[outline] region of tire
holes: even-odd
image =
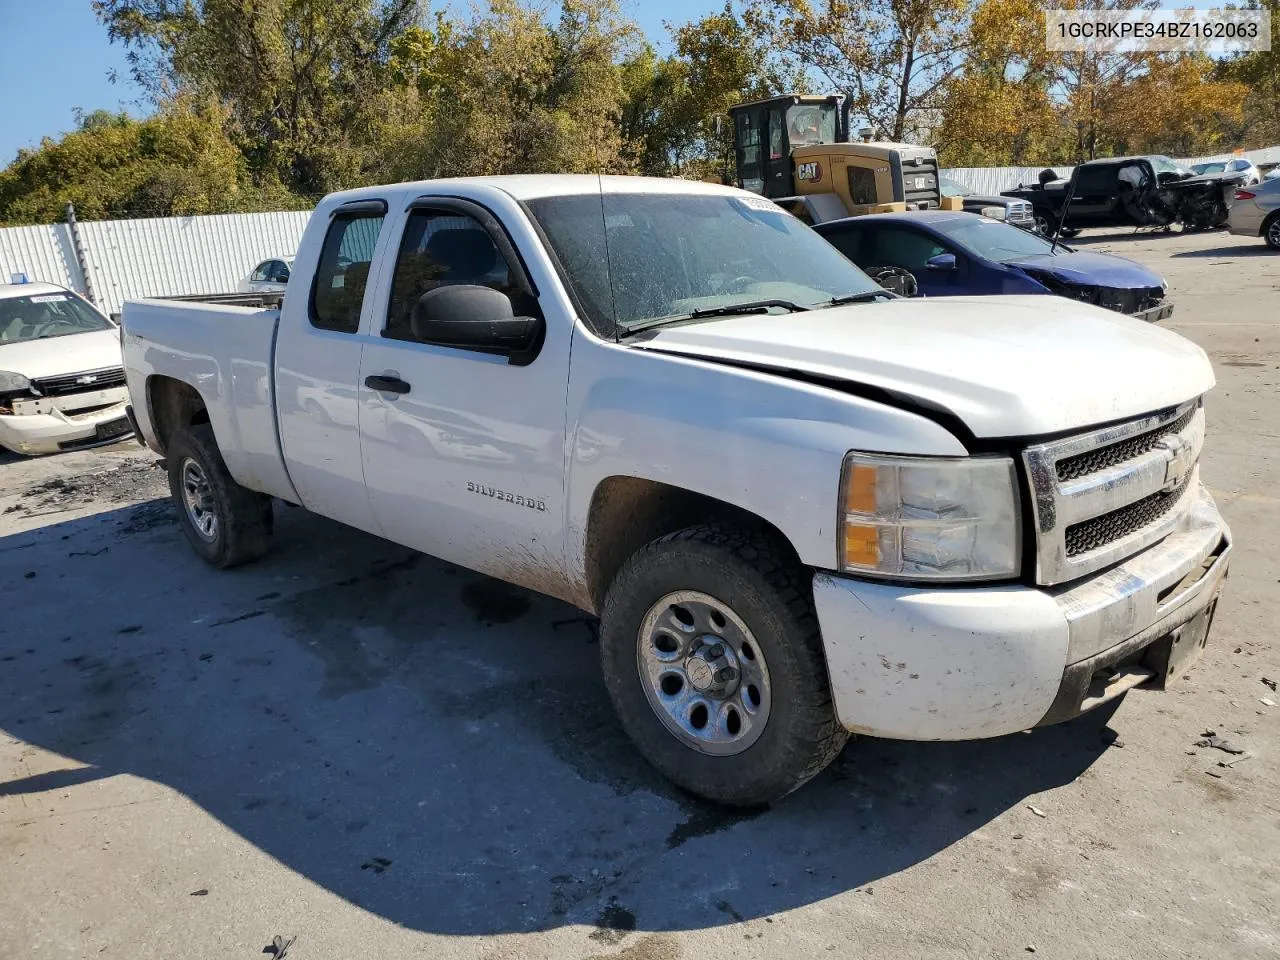
[[[1264,223],[1262,229],[1262,235],[1268,247],[1274,250],[1280,251],[1280,213],[1272,213]]]
[[[780,799],[820,773],[839,753],[849,736],[836,719],[818,624],[806,571],[785,559],[770,537],[735,528],[696,526],[665,536],[640,549],[624,565],[607,591],[602,613],[600,639],[602,668],[607,688],[622,725],[641,754],[668,779],[699,797],[733,807],[760,807]],[[683,628],[678,651],[661,653],[662,626],[651,632],[655,609],[660,623],[674,624],[680,608],[700,621]],[[714,665],[731,657],[738,669],[735,693],[704,693],[697,681],[722,679],[725,670]],[[705,721],[701,732],[693,729],[700,703],[712,707],[724,723]],[[656,658],[675,657],[658,664],[657,670],[671,670],[655,682],[650,672]],[[673,673],[684,678],[678,692],[664,687]],[[692,669],[711,650],[713,668]],[[662,706],[676,703],[684,693],[693,710]],[[719,604],[720,626],[715,627],[715,604]],[[676,713],[694,720],[677,721]]]
[[[1052,238],[1057,226],[1057,218],[1047,210],[1043,208],[1033,208],[1033,214],[1034,220],[1037,230],[1046,238]]]
[[[182,530],[196,553],[209,564],[221,569],[230,568],[259,558],[269,551],[273,523],[272,502],[270,497],[242,487],[231,476],[218,449],[212,429],[208,424],[195,424],[178,431],[169,444],[166,456],[170,489]]]

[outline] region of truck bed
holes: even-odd
[[[156,299],[126,302],[122,311],[123,349],[126,374],[138,424],[149,445],[157,447],[150,388],[158,377],[169,377],[194,387],[202,396],[220,449],[233,478],[246,487],[296,502],[297,498],[282,459],[278,433],[272,369],[279,309],[193,301]],[[136,400],[146,396],[146,404]]]

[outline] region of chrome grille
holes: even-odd
[[[1065,544],[1067,557],[1074,557],[1103,547],[1147,526],[1165,515],[1181,498],[1192,480],[1190,473],[1172,490],[1158,492],[1126,506],[1087,521],[1071,525],[1065,530]]]
[[[1049,584],[1065,583],[1123,560],[1166,536],[1176,527],[1191,500],[1198,478],[1198,461],[1204,438],[1204,415],[1199,400],[1089,433],[1032,446],[1022,453],[1033,493],[1033,514],[1036,526],[1037,583]]]
[[[103,390],[126,385],[126,377],[123,367],[113,367],[51,377],[32,379],[32,385],[41,396],[52,397]]]
[[[1197,408],[1193,406],[1170,424],[1102,448],[1058,461],[1056,465],[1057,478],[1061,481],[1069,481],[1119,464],[1140,456],[1156,448],[1167,434],[1183,432],[1195,415]]]

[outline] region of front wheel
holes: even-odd
[[[228,568],[259,558],[269,550],[273,521],[271,498],[241,486],[231,476],[220,453],[211,427],[207,424],[197,424],[178,431],[169,444],[166,457],[171,495],[178,512],[180,525],[189,542],[201,558],[215,567]]]
[[[730,528],[702,526],[685,529],[650,543],[628,560],[608,590],[602,615],[601,640],[602,669],[611,699],[627,733],[646,759],[676,784],[701,797],[735,807],[761,806],[779,799],[818,774],[839,752],[848,738],[835,716],[821,640],[805,571],[788,560],[767,536]]]

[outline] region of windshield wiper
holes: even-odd
[[[813,308],[786,299],[762,299],[737,304],[697,309],[685,314],[654,318],[625,326],[625,332],[629,335],[645,330],[669,324],[698,319],[768,313],[769,308],[777,308],[792,312],[804,312]]]
[[[889,291],[883,289],[834,297],[823,306],[835,306],[848,304],[870,302],[879,298],[896,299],[896,295]]]

